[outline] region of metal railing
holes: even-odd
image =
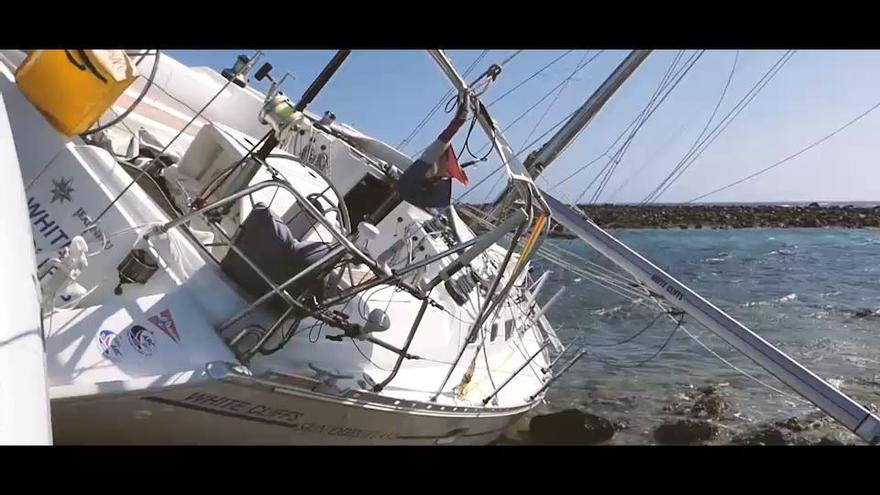
[[[174,228],[184,226],[196,218],[200,218],[225,241],[221,245],[227,247],[244,261],[270,288],[268,292],[258,297],[232,317],[223,322],[216,330],[218,334],[226,330],[275,296],[279,297],[289,306],[258,340],[257,344],[240,353],[235,347],[233,350],[242,361],[246,362],[276,333],[286,319],[296,310],[300,313],[306,313],[332,326],[350,330],[350,324],[307,307],[288,291],[294,284],[331,266],[348,253],[354,259],[365,264],[378,274],[386,275],[377,262],[368,256],[341,232],[305,197],[284,180],[272,179],[255,184],[205,206],[169,221],[152,232],[150,236],[163,234]],[[270,187],[276,187],[293,195],[303,212],[328,230],[336,242],[331,245],[328,253],[285,281],[279,284],[274,281],[249,257],[233,243],[233,235],[229,235],[216,219],[211,218],[211,212],[233,203],[243,198]],[[237,344],[241,336],[237,336],[228,343]],[[205,250],[215,262],[219,263],[209,251]],[[204,250],[204,246],[197,242]]]
[[[201,218],[226,242],[222,244],[239,256],[271,289],[217,327],[218,335],[228,329],[275,296],[287,303],[287,307],[266,331],[258,334],[257,342],[243,351],[238,350],[237,345],[247,332],[255,332],[251,325],[227,342],[242,362],[247,363],[279,330],[288,318],[307,314],[333,327],[341,328],[348,337],[358,333],[359,327],[324,311],[367,289],[385,283],[394,283],[403,286],[423,300],[403,347],[399,349],[372,337],[367,340],[398,354],[398,359],[388,377],[374,387],[374,391],[379,392],[395,378],[404,359],[416,357],[409,354],[408,350],[417,332],[428,305],[433,302],[429,293],[436,285],[446,280],[507,233],[515,229],[514,238],[494,279],[483,304],[471,329],[471,333],[477,332],[509,293],[524,265],[523,260],[519,262],[503,288],[498,291],[517,246],[516,240],[523,235],[533,219],[534,210],[529,199],[526,211],[518,210],[495,229],[443,252],[395,271],[385,268],[355,245],[344,233],[338,231],[334,226],[304,195],[297,191],[286,181],[275,178],[255,184],[172,220],[156,229],[151,235],[163,234],[174,228],[184,226],[196,218]],[[277,284],[252,260],[233,243],[234,236],[225,231],[217,218],[212,218],[212,212],[269,187],[276,187],[292,195],[304,213],[328,230],[335,240],[326,255],[283,282]],[[315,307],[307,307],[288,291],[292,286],[306,277],[317,274],[337,264],[346,255],[365,264],[377,275],[371,280],[349,288]],[[459,252],[459,257],[434,277],[424,289],[409,287],[400,277]],[[443,384],[431,400],[436,400],[468,346],[464,343]],[[504,385],[515,377],[515,372]]]
[[[496,228],[464,244],[470,245],[469,250],[460,255],[458,259],[437,274],[427,285],[425,290],[429,294],[438,285],[452,276],[463,268],[507,233],[515,228],[521,231],[528,222],[528,218],[522,210],[518,210]],[[426,298],[422,303],[402,349],[406,354],[417,332],[426,311],[430,299]],[[396,376],[403,361],[404,355],[400,353],[393,369],[387,378],[373,387],[373,391],[378,392],[387,386]],[[462,245],[453,249],[459,251]]]

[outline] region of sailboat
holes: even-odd
[[[51,409],[38,400],[21,403],[22,417],[51,427],[51,442],[68,444],[486,444],[541,403],[547,391],[584,353],[569,356],[545,313],[550,302],[537,304],[544,278],[535,278],[529,264],[556,221],[631,275],[643,293],[671,315],[691,318],[714,332],[869,443],[880,440],[880,419],[534,183],[534,177],[560,154],[650,53],[634,50],[556,134],[522,164],[473,88],[488,85],[501,71],[494,65],[469,85],[440,49],[428,53],[471,111],[502,162],[509,186],[482,229],[464,220],[454,205],[439,209],[421,207],[401,198],[396,182],[416,160],[380,140],[307,108],[350,54],[340,49],[296,103],[283,94],[268,62],[253,77],[272,82],[265,94],[248,85],[248,77],[261,55],[240,57],[231,69],[189,68],[160,51],[8,50],[0,52],[0,93],[11,139],[2,140],[7,178],[26,192],[18,221],[30,221],[38,292],[20,294],[39,305],[46,366],[28,393],[51,398]],[[35,435],[25,443],[45,443],[48,437]]]

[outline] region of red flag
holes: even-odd
[[[465,186],[469,186],[469,180],[465,172],[459,163],[451,146],[449,146],[441,157],[440,160],[441,166],[439,175],[453,178],[459,181]]]

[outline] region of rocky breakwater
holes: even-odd
[[[625,205],[619,204],[583,205],[579,208],[595,222],[605,228],[699,229],[760,228],[811,228],[834,227],[855,228],[880,227],[880,206],[871,207],[841,206],[836,205],[826,206],[812,203],[799,206],[767,205]]]

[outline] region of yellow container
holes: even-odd
[[[57,130],[69,137],[86,131],[101,117],[137,77],[137,70],[129,57],[122,50],[33,50],[19,66],[16,72],[16,84],[29,101],[48,119]]]

